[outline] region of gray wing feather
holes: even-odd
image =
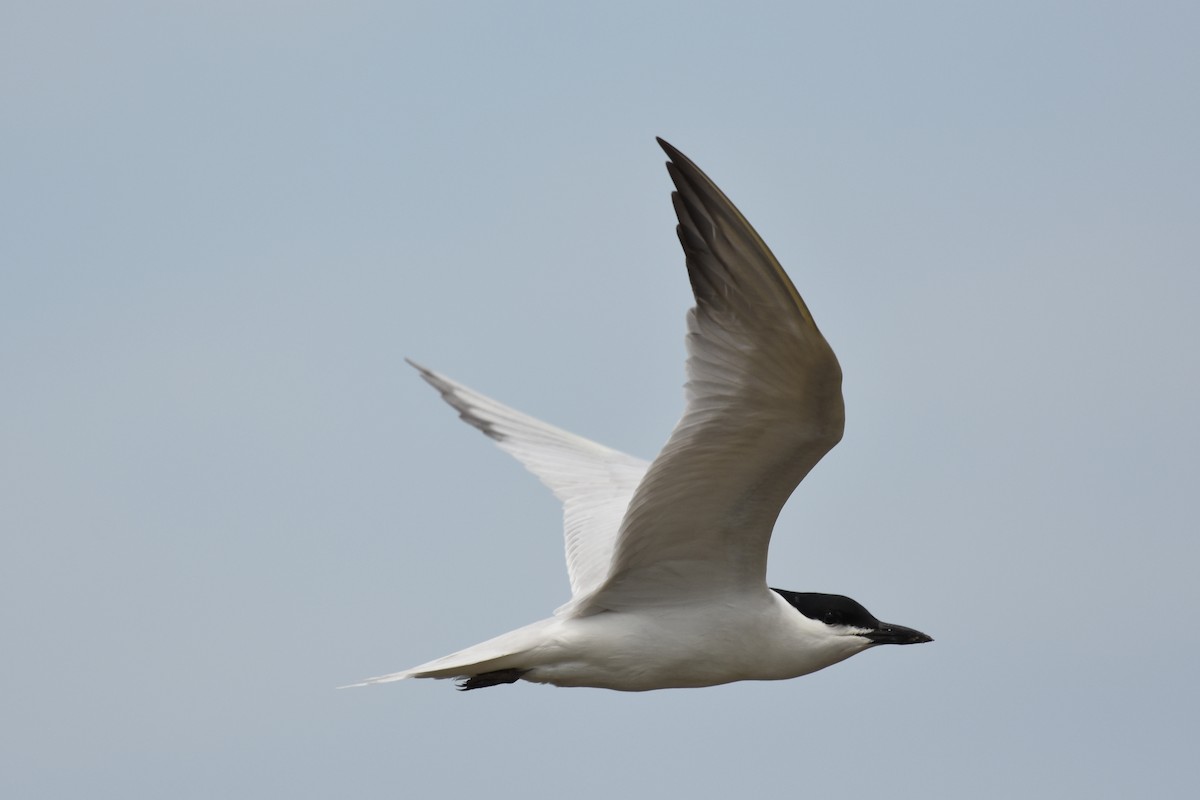
[[[774,523],[784,503],[811,468],[841,439],[844,421],[840,366],[795,287],[762,239],[716,185],[692,162],[667,143],[659,140],[670,159],[668,170],[677,190],[673,196],[680,238],[696,303],[687,318],[686,412],[633,495],[620,528],[608,577],[596,593],[575,603],[574,614],[651,604],[689,602],[689,596],[765,585],[767,551]]]
[[[502,449],[512,455],[547,486],[563,504],[566,558],[573,596],[585,594],[595,589],[606,577],[620,524],[633,493],[649,466],[648,462],[604,446],[521,413],[409,360],[425,380],[439,392],[445,401],[458,411],[461,419],[486,434]]]

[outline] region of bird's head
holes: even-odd
[[[854,637],[864,640],[863,647],[885,644],[902,645],[924,643],[933,641],[932,637],[914,629],[880,621],[858,602],[846,596],[831,594],[794,592],[778,589],[772,589],[794,608],[809,619],[825,626],[831,635]]]

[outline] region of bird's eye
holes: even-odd
[[[843,623],[843,614],[839,611],[831,610],[825,612],[822,619],[824,623],[832,625]]]

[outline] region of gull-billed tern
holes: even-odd
[[[799,482],[843,436],[844,418],[840,365],[792,282],[761,238],[725,195],[692,161],[660,138],[675,188],[672,198],[696,306],[687,313],[686,410],[656,460],[648,463],[526,416],[419,365],[412,364],[466,422],[481,430],[542,480],[564,504],[566,556],[573,597],[550,617],[411,669],[366,680],[355,687],[412,678],[457,678],[464,690],[518,681],[632,691],[717,685],[735,681],[787,679],[817,671],[879,644],[912,644],[933,641],[920,631],[879,621],[859,603],[845,596],[770,589],[766,582],[767,549],[777,515]]]

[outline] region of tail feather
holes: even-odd
[[[532,653],[546,641],[546,628],[558,624],[558,620],[550,617],[457,652],[404,671],[377,676],[338,688],[355,688],[414,678],[460,678],[466,680],[460,688],[470,689],[512,682],[519,679],[531,666]]]
[[[391,682],[402,680],[412,677],[411,671],[404,671],[378,676],[366,679],[361,682],[338,686],[337,689],[357,688],[366,686]]]

